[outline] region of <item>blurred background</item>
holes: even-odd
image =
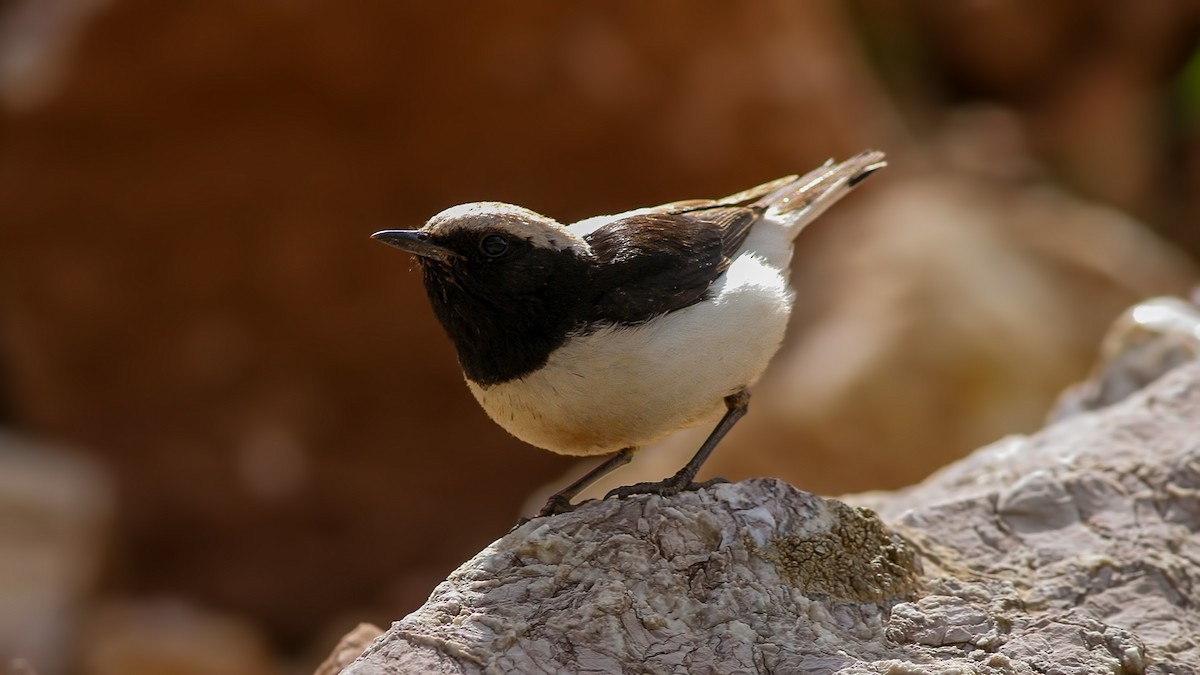
[[[787,345],[756,392],[750,414],[713,456],[710,476],[779,475],[804,489],[828,494],[905,486],[982,443],[1038,428],[1059,391],[1087,373],[1107,324],[1138,298],[1190,290],[1200,246],[1200,2],[1154,2],[869,0],[748,3],[702,2],[336,3],[313,0],[0,0],[0,658],[26,657],[42,675],[305,673],[360,619],[384,624],[413,610],[451,569],[509,529],[529,499],[584,467],[508,438],[472,401],[408,258],[367,238],[376,229],[414,226],[453,203],[488,199],[519,203],[564,221],[684,198],[716,197],[871,146],[888,152],[890,165],[800,238],[794,270],[799,299]],[[613,479],[627,483],[673,473],[698,442],[694,431],[647,450]]]

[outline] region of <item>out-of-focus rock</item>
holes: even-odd
[[[27,110],[50,99],[70,68],[70,56],[89,19],[111,0],[13,0],[0,5],[0,108],[12,111]]]
[[[93,462],[64,449],[5,432],[0,432],[0,664],[20,657],[44,675],[56,675],[66,672],[79,615],[93,589],[106,551],[105,542],[110,526],[112,489],[108,477]]]
[[[896,161],[876,181],[829,213],[798,239],[794,281],[799,295],[787,343],[754,391],[749,412],[709,460],[702,475],[738,479],[767,474],[824,494],[908,485],[976,447],[1009,433],[1036,430],[1062,389],[1086,375],[1107,326],[1128,306],[1152,295],[1187,292],[1198,278],[1196,267],[1178,251],[1132,219],[1111,208],[1074,197],[1046,183],[1020,143],[1020,133],[1001,112],[984,110],[965,114],[946,129],[934,164],[924,171]],[[629,466],[606,477],[584,495],[598,497],[617,485],[662,478],[679,469],[712,428],[703,424],[639,452]]]
[[[1100,360],[1088,379],[1064,392],[1051,416],[1051,420],[1058,420],[1084,411],[1097,409],[1119,402],[1181,364],[1200,359],[1200,307],[1178,298],[1162,297],[1145,301],[1131,308],[1116,321],[1104,339]]]
[[[32,664],[27,659],[21,658],[11,660],[8,666],[8,675],[38,675],[37,671]]]
[[[100,605],[92,611],[83,627],[77,671],[81,675],[279,675],[283,672],[262,633],[249,623],[231,616],[198,609],[182,602],[165,600],[147,601],[122,600]]]
[[[361,623],[341,638],[330,654],[318,667],[314,672],[314,675],[336,675],[340,672],[366,650],[368,646],[384,632],[381,628],[369,623]]]
[[[531,521],[506,535],[454,572],[420,609],[396,623],[343,674],[626,671],[867,673],[1148,673],[1163,675],[1200,670],[1200,619],[1193,609],[1200,600],[1200,444],[1200,362],[1180,367],[1138,394],[1102,411],[1066,419],[1030,437],[1013,437],[984,448],[904,492],[849,500],[869,503],[895,531],[890,532],[867,510],[815,497],[766,478],[676,495],[587,502],[573,513]]]

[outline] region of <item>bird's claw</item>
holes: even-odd
[[[568,513],[574,511],[578,506],[571,503],[570,499],[559,494],[555,494],[548,499],[546,503],[536,514],[531,517],[521,517],[510,531],[514,531],[534,519]]]
[[[535,518],[558,515],[571,512],[577,508],[576,505],[571,503],[569,499],[561,495],[555,494],[548,499],[546,503],[538,513],[534,516]]]
[[[666,497],[689,491],[699,490],[716,484],[729,482],[722,478],[714,478],[710,480],[701,482],[694,482],[688,477],[677,474],[658,482],[644,482],[615,488],[606,494],[605,499],[614,498],[620,499],[639,494],[650,494]]]

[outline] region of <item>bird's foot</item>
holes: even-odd
[[[564,514],[574,511],[577,506],[571,503],[570,499],[560,494],[555,494],[549,498],[543,507],[534,517],[536,518]]]
[[[568,513],[573,511],[577,508],[577,504],[572,504],[569,498],[560,494],[555,494],[550,497],[542,508],[533,517],[521,517],[513,527],[512,531],[517,529],[534,519]]]
[[[651,494],[665,497],[674,495],[682,492],[698,490],[729,481],[722,478],[715,478],[701,482],[693,482],[690,476],[682,474],[677,474],[664,480],[655,482],[644,482],[616,488],[606,494],[605,499],[612,498],[620,499],[639,494]]]

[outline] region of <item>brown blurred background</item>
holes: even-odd
[[[409,612],[457,564],[508,530],[531,493],[580,467],[509,438],[472,401],[408,259],[367,239],[374,229],[417,226],[445,206],[487,198],[518,203],[564,220],[682,198],[718,196],[872,146],[888,152],[892,165],[804,236],[796,260],[798,306],[788,345],[757,392],[751,414],[714,458],[713,470],[732,478],[769,474],[827,493],[903,486],[983,442],[1037,428],[1058,390],[1086,373],[1105,327],[1124,307],[1147,295],[1188,291],[1200,242],[1200,4],[1187,0],[1152,2],[715,2],[330,3],[313,0],[0,0],[0,426],[0,610],[0,657],[26,656],[43,673],[304,673],[357,620],[387,621]],[[618,481],[667,474],[695,446],[687,435],[648,451]]]

